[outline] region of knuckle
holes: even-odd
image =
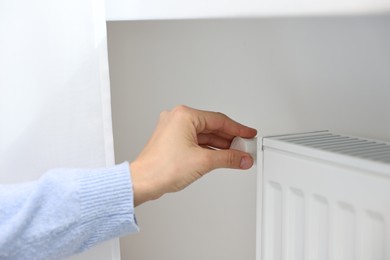
[[[177,113],[187,113],[189,109],[187,106],[183,105],[179,105],[175,106],[172,110],[172,112]]]
[[[229,151],[226,158],[227,161],[226,162],[227,166],[230,167],[230,168],[235,166],[236,158],[236,157],[235,153],[234,153],[230,151]]]
[[[162,117],[164,116],[169,112],[165,110],[161,112],[160,115]]]
[[[227,115],[221,112],[216,112],[220,117],[227,118]]]
[[[160,119],[161,120],[165,118],[168,114],[169,112],[165,110],[166,111],[163,111],[161,112],[159,117]]]
[[[205,157],[204,155],[200,160],[200,164],[198,164],[203,166],[202,168],[202,172],[206,172],[209,171],[209,170],[214,168],[214,161],[211,155],[206,155],[205,153]]]
[[[178,118],[179,119],[187,119],[191,117],[191,110],[187,107],[184,105],[180,105],[173,108],[171,112],[173,116]]]

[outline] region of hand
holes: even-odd
[[[254,129],[244,126],[230,119],[225,114],[197,110],[184,106],[179,106],[170,111],[162,112],[157,126],[151,138],[136,160],[130,164],[134,193],[134,202],[135,206],[147,201],[159,198],[166,193],[180,191],[210,171],[219,168],[249,169],[253,164],[253,160],[250,155],[244,152],[229,149],[232,139],[236,136],[247,138],[254,138],[258,132]]]

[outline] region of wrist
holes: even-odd
[[[150,180],[149,181],[147,175],[146,171],[138,161],[135,161],[129,164],[131,177],[132,179],[133,189],[134,205],[135,207],[145,202],[159,198],[161,195],[160,196],[156,194],[156,190],[154,186]]]

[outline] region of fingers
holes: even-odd
[[[227,139],[217,135],[211,134],[199,134],[198,137],[198,144],[202,146],[209,146],[220,149],[226,149],[230,147],[231,142],[231,138]]]
[[[252,167],[254,161],[252,157],[248,154],[240,151],[234,150],[204,150],[207,157],[209,161],[209,163],[207,171],[209,171],[220,168],[245,169],[248,169]]]
[[[178,114],[183,114],[192,115],[191,118],[198,134],[201,133],[213,133],[222,137],[226,139],[231,139],[236,136],[247,138],[251,138],[255,137],[257,133],[256,129],[245,126],[233,120],[224,114],[216,112],[214,112],[199,110],[184,106],[178,106],[171,110]]]
[[[201,111],[198,117],[200,122],[197,129],[199,133],[205,131],[207,132],[210,131],[219,135],[225,138],[231,139],[236,136],[247,138],[252,138],[257,135],[257,130],[243,125],[233,120],[225,115],[221,113],[205,111]]]

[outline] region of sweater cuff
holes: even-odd
[[[116,237],[139,231],[134,210],[134,201],[133,188],[128,161],[112,167],[93,170],[88,171],[82,178],[80,182],[81,220],[81,224],[91,227],[95,227],[95,233],[87,243],[91,245]]]

